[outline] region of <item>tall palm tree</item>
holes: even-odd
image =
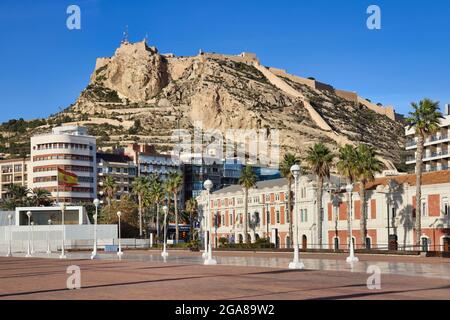
[[[248,193],[249,189],[255,187],[256,185],[257,177],[253,170],[251,166],[246,165],[243,169],[241,175],[239,179],[239,183],[244,189],[244,215],[243,219],[244,227],[244,243],[248,243],[248,207]]]
[[[175,231],[176,229],[175,236],[176,242],[178,242],[179,238],[179,228],[178,224],[179,220],[178,215],[178,194],[183,183],[183,177],[182,173],[177,171],[169,172],[169,176],[165,186],[168,193],[172,193],[174,201],[175,221]]]
[[[105,193],[108,205],[109,206],[111,206],[111,202],[113,198],[114,198],[118,188],[118,185],[116,181],[113,177],[109,176],[108,176],[103,179],[103,190]]]
[[[365,248],[366,246],[367,230],[367,207],[365,195],[366,195],[366,184],[374,180],[376,173],[380,173],[384,167],[383,163],[377,158],[376,151],[373,147],[365,144],[360,144],[356,149],[356,178],[359,182],[360,209],[361,215],[360,221],[361,239],[362,247]]]
[[[159,239],[160,229],[160,216],[159,218],[160,207],[161,203],[165,200],[165,195],[163,187],[158,175],[151,177],[150,197],[152,201],[156,206],[156,221],[157,239]]]
[[[133,194],[137,195],[138,200],[139,220],[139,234],[141,238],[143,235],[142,221],[143,213],[143,204],[145,195],[149,193],[150,187],[150,182],[149,178],[145,176],[140,176],[142,177],[137,177],[134,181],[132,185]]]
[[[442,114],[439,110],[439,103],[426,98],[417,103],[411,103],[413,110],[406,119],[409,129],[414,128],[417,139],[416,166],[415,170],[416,172],[416,219],[415,223],[416,241],[416,245],[420,247],[421,227],[421,199],[422,177],[423,154],[425,139],[439,130],[440,126],[440,119],[443,118]]]
[[[338,155],[338,161],[336,165],[336,168],[339,174],[346,178],[347,182],[353,184],[355,180],[356,176],[356,148],[351,145],[347,144],[339,148]],[[349,247],[352,242],[350,238],[351,225],[350,222],[350,211],[352,204],[349,198],[347,201],[347,221],[348,241]]]
[[[288,206],[289,228],[289,233],[290,245],[294,244],[293,243],[293,229],[292,208],[293,210],[292,201],[292,188],[293,176],[290,169],[294,165],[300,165],[300,158],[296,157],[295,155],[290,153],[286,153],[280,166],[280,174],[288,180]]]
[[[322,143],[317,143],[308,149],[307,153],[306,160],[312,173],[316,174],[317,183],[316,204],[316,208],[318,220],[317,222],[318,228],[318,239],[319,249],[323,248],[322,247],[322,237],[323,215],[322,204],[323,188],[324,180],[325,178],[329,179],[330,175],[330,171],[334,157],[334,155],[327,146]]]
[[[31,191],[31,196],[33,205],[36,206],[49,206],[51,203],[51,193],[45,189],[37,188],[36,188]]]
[[[192,198],[187,201],[186,202],[185,206],[186,210],[189,214],[190,228],[190,239],[192,242],[193,238],[193,215],[196,211],[197,213],[197,203],[196,199]]]

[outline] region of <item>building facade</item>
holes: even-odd
[[[29,170],[30,159],[24,158],[26,159],[18,159],[0,160],[0,199],[4,199],[9,191],[9,185],[14,184],[19,185],[24,187],[28,187],[28,180],[29,174],[28,170]]]
[[[385,250],[390,249],[406,250],[419,249],[423,250],[448,251],[450,242],[450,170],[438,172],[425,173],[423,177],[422,195],[422,231],[419,248],[415,247],[415,175],[401,175],[378,178],[367,186],[366,200],[367,208],[367,237],[364,242],[368,248]],[[260,237],[270,238],[271,242],[282,248],[290,247],[289,222],[292,217],[287,212],[287,181],[283,179],[258,182],[256,188],[249,190],[249,225],[247,237],[253,242]],[[325,187],[322,204],[323,216],[322,227],[322,248],[333,249],[347,249],[349,242],[349,213],[352,218],[352,236],[357,249],[363,247],[360,228],[361,212],[360,201],[357,185],[350,196],[345,190],[345,186],[332,183]],[[244,194],[241,186],[231,186],[214,192],[210,195],[212,219],[211,227],[216,243],[222,236],[235,243],[244,241],[243,217],[244,205]],[[318,249],[318,215],[315,203],[317,188],[314,178],[309,176],[303,176],[299,179],[298,190],[299,243],[302,249]],[[203,216],[208,212],[206,191],[197,198],[200,212]]]
[[[441,119],[440,130],[432,136],[428,137],[425,142],[423,157],[424,171],[429,172],[442,170],[446,170],[450,168],[450,106],[447,104],[444,111],[444,119]],[[417,148],[417,137],[416,139],[414,128],[409,129],[405,128],[406,140],[406,151],[414,152],[414,156],[407,157],[406,164],[409,165],[415,164],[416,160],[415,155]]]
[[[137,168],[131,158],[123,154],[107,153],[97,153],[96,157],[97,161],[98,189],[99,200],[105,196],[103,189],[103,183],[106,177],[112,177],[117,184],[116,197],[117,201],[122,195],[131,193],[132,183],[137,175]]]
[[[29,183],[32,188],[37,188],[44,189],[51,192],[52,198],[61,202],[72,203],[79,203],[92,202],[97,195],[96,149],[96,138],[88,135],[86,128],[75,126],[61,126],[53,129],[51,133],[33,136],[31,140],[30,180]],[[78,175],[78,185],[74,186],[66,186],[58,185],[57,177],[59,168]]]

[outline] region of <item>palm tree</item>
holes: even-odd
[[[426,98],[417,103],[411,103],[413,110],[406,119],[409,129],[414,128],[417,139],[416,166],[415,170],[416,172],[416,219],[415,223],[416,241],[416,245],[420,247],[421,227],[421,198],[422,176],[423,155],[425,139],[439,130],[440,126],[440,119],[443,118],[442,114],[439,110],[439,103]]]
[[[166,188],[167,192],[173,194],[174,203],[175,219],[175,231],[176,229],[175,238],[177,243],[178,243],[179,237],[179,230],[178,221],[179,223],[178,214],[178,194],[183,183],[183,177],[181,173],[177,171],[169,172],[169,176],[167,181],[166,182]]]
[[[113,177],[109,176],[107,176],[103,181],[103,189],[105,193],[107,200],[108,206],[111,206],[111,202],[112,200],[115,196],[116,190],[117,192],[118,187],[117,183]]]
[[[288,206],[289,228],[289,233],[290,245],[294,244],[293,243],[293,234],[292,203],[292,186],[293,176],[290,170],[292,166],[296,164],[300,164],[300,159],[294,155],[290,153],[286,153],[280,166],[280,172],[283,177],[287,178],[288,182]]]
[[[192,198],[187,201],[186,202],[185,206],[186,210],[189,214],[190,228],[190,239],[192,242],[193,238],[193,215],[196,211],[197,213],[197,203],[196,199]]]
[[[253,170],[251,166],[246,165],[243,169],[241,175],[239,179],[239,183],[244,189],[244,215],[243,219],[244,227],[244,243],[248,243],[248,190],[256,186],[257,177]]]
[[[16,207],[23,206],[27,206],[29,202],[29,198],[28,197],[30,193],[29,189],[21,185],[15,184],[11,184],[7,186],[7,198],[4,204],[5,209],[10,210],[15,210]]]
[[[51,203],[51,193],[45,189],[37,188],[36,188],[31,191],[32,202],[34,206],[49,206]]]
[[[150,197],[152,201],[156,206],[156,223],[157,239],[159,239],[160,227],[160,221],[159,214],[160,204],[164,201],[165,197],[165,195],[163,187],[158,175],[155,175],[150,178],[151,182],[150,193]]]
[[[322,143],[316,143],[313,147],[309,147],[307,153],[306,160],[312,173],[316,174],[317,182],[316,205],[316,209],[318,217],[318,239],[319,249],[323,248],[322,247],[322,231],[323,219],[322,200],[324,179],[330,177],[330,171],[334,156],[330,149]]]
[[[139,222],[139,234],[141,238],[143,235],[142,223],[143,209],[143,202],[145,195],[149,193],[150,187],[150,182],[149,178],[145,176],[141,176],[136,178],[133,183],[132,186],[133,193],[138,197]]]
[[[365,144],[360,144],[356,149],[356,178],[359,182],[360,209],[361,215],[360,221],[361,239],[362,247],[365,248],[366,246],[367,230],[367,208],[365,195],[366,193],[366,184],[374,180],[376,173],[380,173],[384,167],[383,163],[377,158],[376,151],[373,147]]]
[[[353,184],[355,180],[356,174],[356,148],[351,145],[347,144],[344,146],[339,148],[338,155],[339,160],[336,165],[337,170],[339,174],[346,178],[348,183]],[[351,203],[350,198],[347,201],[347,221],[348,241],[349,247],[352,242],[352,239],[350,239],[351,228],[350,221],[350,217]]]

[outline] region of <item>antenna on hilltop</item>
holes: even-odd
[[[129,37],[128,28],[128,24],[127,26],[126,24],[125,29],[123,33],[123,36],[122,43],[128,43],[128,35]]]

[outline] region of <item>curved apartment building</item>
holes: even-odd
[[[91,202],[96,196],[97,191],[96,162],[96,141],[95,137],[87,135],[87,128],[75,126],[61,126],[53,129],[51,133],[33,136],[31,139],[31,149],[30,172],[31,176],[29,180],[31,188],[38,188],[47,190],[52,193],[52,198],[61,202],[72,203],[76,203]],[[58,185],[57,177],[59,168],[78,176],[78,184],[73,186],[65,185]]]

